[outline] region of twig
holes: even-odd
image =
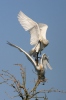
[[[61,91],[61,90],[51,88],[52,89],[46,90],[41,90],[39,91],[34,94],[31,94],[33,95],[29,98],[33,98],[36,94],[42,93],[46,93],[55,92],[63,93],[66,93],[66,91],[62,91],[64,90]]]

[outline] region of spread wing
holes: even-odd
[[[34,27],[36,24],[37,26],[37,23],[31,19],[22,12],[20,11],[18,15],[18,20],[23,28],[26,30],[24,31],[27,31]]]
[[[46,39],[46,34],[48,27],[46,24],[39,23],[38,25],[39,25],[41,35],[43,39]]]
[[[23,28],[26,30],[24,31],[29,31],[31,36],[30,41],[31,46],[32,45],[36,45],[34,44],[38,43],[38,39],[40,30],[38,24],[27,16],[22,12],[20,11],[18,15],[18,20]]]
[[[52,67],[50,66],[48,58],[46,54],[43,54],[41,60],[41,62],[44,68],[47,69],[47,66],[51,71],[52,69]]]
[[[21,52],[23,52],[31,63],[32,63],[36,70],[36,63],[32,57],[25,51],[21,48],[7,41],[7,44],[16,48]]]

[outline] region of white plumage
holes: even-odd
[[[49,42],[46,38],[46,33],[48,26],[46,24],[38,23],[37,23],[31,19],[22,12],[20,11],[18,15],[18,20],[23,28],[26,30],[24,31],[29,31],[30,35],[31,35],[30,42],[31,45],[34,45],[34,49],[33,47],[32,50],[30,50],[29,54],[31,55],[35,55],[36,52],[40,53],[38,52],[41,51],[42,51],[44,47],[46,47],[49,43]],[[39,41],[40,41],[40,42],[39,43]]]
[[[45,69],[47,69],[47,66],[51,71],[52,69],[52,68],[49,63],[48,58],[46,54],[43,54],[41,58],[38,63],[38,64],[37,66],[37,61],[32,58],[28,53],[21,48],[9,42],[6,43],[9,44],[9,45],[14,47],[18,49],[19,51],[24,53],[30,62],[31,62],[35,69],[38,75],[39,77],[40,75],[40,79],[44,79],[45,77]]]

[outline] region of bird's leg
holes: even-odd
[[[36,55],[35,60],[38,67],[38,52],[36,52]]]
[[[38,51],[37,53],[37,66],[38,64]]]
[[[40,56],[41,54],[41,41],[39,39],[38,43],[40,44]]]
[[[39,42],[40,44],[40,56],[41,54],[41,42]]]

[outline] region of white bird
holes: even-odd
[[[51,71],[52,69],[52,68],[49,63],[48,58],[46,54],[43,54],[41,58],[38,63],[38,64],[37,66],[37,61],[32,58],[28,53],[21,48],[9,42],[7,42],[7,44],[16,48],[21,52],[23,52],[26,56],[30,62],[31,62],[35,69],[37,73],[39,78],[41,79],[45,79],[45,69],[47,69],[47,66]]]
[[[26,30],[24,31],[29,31],[30,35],[31,35],[30,40],[30,44],[35,46],[32,48],[33,49],[29,51],[29,53],[32,57],[32,55],[35,56],[36,52],[38,54],[40,52],[49,44],[49,42],[46,38],[46,33],[48,26],[46,24],[38,23],[37,23],[31,19],[22,12],[20,11],[18,15],[18,20],[23,28]]]

